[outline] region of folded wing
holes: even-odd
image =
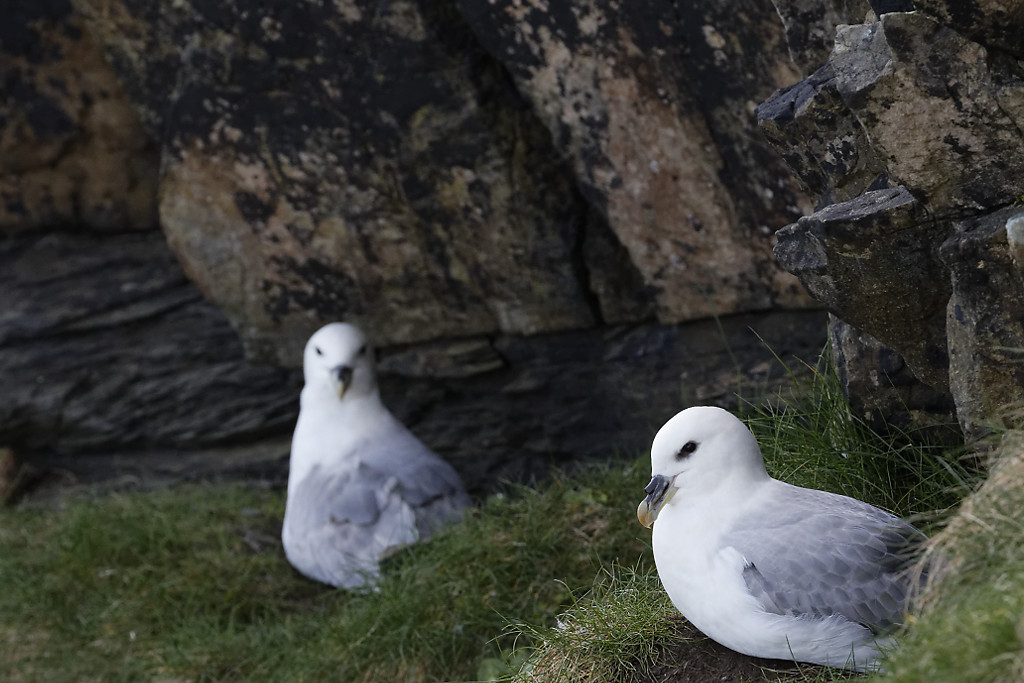
[[[304,551],[289,557],[304,573],[318,580],[346,588],[356,588],[373,583],[379,574],[378,561],[399,548],[428,538],[442,526],[461,519],[462,509],[471,503],[455,470],[428,449],[396,421],[397,427],[387,431],[385,436],[361,447],[357,455],[339,460],[330,472],[321,465],[314,466],[290,496],[286,520],[290,535]]]
[[[896,517],[860,501],[831,493],[781,484],[774,492],[779,504],[771,507],[772,512],[754,519],[740,519],[725,535],[723,542],[739,551],[746,560],[743,577],[749,590],[767,611],[782,615],[817,617],[840,615],[877,633],[884,633],[902,622],[914,581],[909,570],[924,536],[912,526]]]

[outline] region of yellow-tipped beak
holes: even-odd
[[[641,501],[637,509],[637,518],[644,527],[651,528],[656,518],[656,513],[652,513],[649,502],[647,499]]]
[[[331,369],[331,378],[336,387],[338,393],[339,399],[343,398],[347,390],[351,385],[353,377],[353,369],[348,366],[338,366]]]
[[[641,524],[648,528],[652,527],[662,507],[671,500],[676,490],[672,487],[673,479],[660,475],[654,475],[650,483],[645,487],[646,497],[639,505],[637,509],[637,517]]]

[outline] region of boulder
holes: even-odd
[[[839,77],[837,87],[851,113],[865,129],[876,154],[884,160],[890,181],[904,185],[931,211],[939,215],[997,207],[1011,201],[1019,191],[1019,178],[1024,171],[1024,121],[1017,112],[1003,106],[1004,100],[1019,104],[1024,95],[1024,82],[1012,77],[1017,69],[955,31],[955,26],[947,27],[918,12],[885,14],[876,24],[840,27],[830,62]]]
[[[1016,178],[1024,169],[1024,138],[1021,134],[1021,110],[1024,87],[1012,68],[989,56],[985,49],[919,13],[884,14],[877,23],[840,27],[830,61],[806,80],[777,92],[757,109],[762,130],[812,194],[821,198],[819,206],[851,199],[875,184],[902,184],[930,211],[939,215],[997,207],[1013,199],[1018,189]]]
[[[251,357],[296,366],[307,335],[324,321],[342,318],[364,325],[383,345],[500,332],[526,334],[590,326],[601,314],[601,306],[620,309],[611,290],[588,291],[587,232],[599,233],[604,223],[591,220],[568,167],[551,149],[549,137],[497,62],[488,57],[451,5],[415,2],[271,5],[254,12],[245,1],[177,3],[173,8],[147,0],[102,3],[82,0],[79,4],[163,148],[160,213],[162,226],[191,279],[231,318]],[[610,279],[630,278],[628,261],[615,258],[601,265]]]
[[[903,187],[869,191],[848,202],[830,205],[780,230],[775,253],[781,265],[800,277],[811,293],[839,317],[891,347],[898,349],[916,376],[931,387],[948,392],[948,360],[945,343],[946,307],[951,292],[947,275],[937,257],[938,249],[950,229],[947,224],[931,220],[918,201]]]
[[[550,12],[546,4],[505,0],[489,3],[459,1],[459,8],[479,39],[509,71],[550,132],[556,148],[570,159],[583,194],[605,217],[653,296],[659,321],[675,322],[740,311],[809,305],[804,292],[771,260],[771,226],[792,219],[806,201],[754,130],[753,105],[764,93],[797,76],[773,8],[762,3],[742,2],[725,7],[709,1],[679,4],[670,12],[604,0],[573,0]]]
[[[802,81],[782,89],[758,106],[757,113],[762,133],[774,145],[809,194],[817,199],[817,209],[852,200],[866,191],[885,188],[889,184],[884,161],[871,146],[864,128],[856,117],[852,115],[838,88],[839,79],[832,64],[828,62]]]
[[[272,5],[253,11],[241,0],[221,4],[198,0],[168,6],[151,0],[76,0],[146,122],[163,147],[160,222],[187,272],[207,296],[224,309],[243,339],[249,357],[296,365],[303,338],[323,321],[343,317],[362,324],[386,345],[493,333],[528,334],[650,319],[672,322],[780,306],[809,306],[805,291],[771,260],[771,225],[794,219],[806,200],[753,129],[753,102],[796,74],[773,9],[748,1],[741,21],[709,1],[670,15],[603,2],[579,2],[553,13],[508,2],[488,4],[403,0],[380,6],[359,0],[336,5]]]

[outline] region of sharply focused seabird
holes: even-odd
[[[660,579],[674,605],[695,627],[720,644],[747,655],[821,664],[864,671],[877,669],[884,652],[895,645],[891,632],[903,622],[908,600],[916,585],[909,570],[915,550],[925,538],[914,527],[885,511],[850,497],[791,485],[769,477],[755,437],[741,421],[727,411],[713,407],[692,407],[671,418],[656,435],[651,450],[652,478],[636,514],[643,525],[653,528],[653,550]]]
[[[309,339],[304,352],[304,385],[300,398],[300,412],[293,437],[282,539],[288,561],[307,577],[343,588],[362,589],[372,587],[379,575],[379,560],[398,548],[427,538],[441,526],[458,520],[470,502],[454,469],[422,444],[382,405],[376,381],[372,353],[364,334],[352,324],[332,323],[320,329]]]

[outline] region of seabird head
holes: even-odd
[[[668,421],[656,435],[651,448],[652,479],[645,489],[647,496],[638,506],[637,517],[643,525],[649,527],[653,525],[663,507],[671,502],[677,491],[692,492],[711,492],[724,481],[749,475],[753,479],[767,478],[762,457],[757,442],[747,427],[728,411],[715,407],[698,406],[683,410]]]
[[[372,351],[363,332],[354,325],[346,323],[332,323],[323,327],[311,336],[304,350],[304,378],[307,387],[319,387],[328,390],[337,395],[339,399],[373,393],[376,389]]]

